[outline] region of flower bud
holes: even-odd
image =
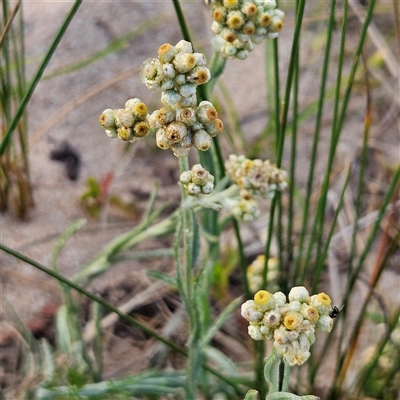
[[[277,313],[275,310],[271,310],[271,311],[266,312],[263,319],[263,322],[266,326],[271,327],[275,327],[279,325],[281,321],[281,314]]]
[[[260,330],[260,327],[256,325],[249,325],[248,329],[248,333],[250,337],[254,340],[263,340],[263,336]]]
[[[142,64],[139,75],[143,83],[150,89],[157,89],[160,87],[160,83],[163,77],[162,65],[158,59],[153,58],[147,60]]]
[[[302,305],[305,306],[301,308],[301,312],[302,314],[305,318],[313,323],[314,323],[318,320],[319,316],[319,314],[316,308],[315,307],[304,304]]]
[[[303,318],[302,318],[301,314],[294,312],[289,312],[285,315],[284,320],[284,325],[286,328],[287,329],[292,331],[297,329],[299,326]]]
[[[180,142],[186,137],[187,133],[187,128],[185,124],[179,121],[173,121],[167,126],[165,130],[165,134],[169,142],[175,144],[173,143],[178,143]]]
[[[247,35],[249,35],[249,36],[254,34],[256,30],[256,28],[253,22],[252,21],[248,21],[243,25],[242,30],[242,32]]]
[[[194,84],[190,83],[186,83],[178,87],[178,89],[180,93],[183,97],[190,97],[196,94],[196,87]]]
[[[146,122],[142,121],[140,121],[136,123],[133,128],[133,135],[137,138],[142,138],[148,135],[149,131],[149,126]]]
[[[223,6],[227,8],[233,8],[238,6],[239,2],[239,0],[223,0]]]
[[[281,31],[283,27],[283,23],[281,18],[277,17],[274,16],[271,20],[271,22],[268,28],[269,28],[269,31],[274,32],[279,32]]]
[[[111,138],[114,138],[118,137],[118,134],[116,130],[114,129],[106,129],[105,132],[107,136]]]
[[[189,42],[184,40],[180,40],[175,46],[175,48],[179,51],[177,52],[189,53],[193,53],[193,51],[192,44]]]
[[[193,55],[195,58],[196,62],[196,66],[201,67],[206,65],[206,58],[204,54],[202,53],[193,53]]]
[[[256,322],[261,320],[263,316],[261,312],[257,310],[255,304],[253,300],[247,300],[246,302],[242,304],[241,309],[241,314],[243,318],[250,322]]]
[[[195,108],[197,105],[197,96],[195,93],[194,95],[187,97],[182,97],[182,99],[178,102],[177,106],[180,108]]]
[[[128,128],[122,127],[117,129],[117,133],[119,138],[124,141],[129,141],[133,139],[134,137],[132,128]]]
[[[278,5],[277,4],[275,0],[263,0],[263,5],[265,9],[276,9],[274,8]]]
[[[212,142],[212,139],[205,130],[201,129],[196,131],[193,135],[192,142],[195,147],[199,150],[204,151],[208,150],[211,146]]]
[[[126,110],[127,109],[132,113],[135,118],[139,120],[143,120],[147,117],[148,111],[146,104],[138,99],[131,99],[136,101],[134,102],[129,102],[127,107],[125,103]]]
[[[194,196],[198,196],[200,194],[201,190],[200,186],[196,185],[196,184],[192,182],[187,185],[186,189],[189,195]]]
[[[156,143],[158,147],[164,150],[168,149],[170,146],[170,144],[166,136],[164,128],[159,128],[156,133]]]
[[[114,110],[110,109],[107,109],[103,111],[99,118],[99,123],[106,129],[110,129],[115,128],[115,115]]]
[[[232,43],[236,40],[237,36],[229,29],[223,29],[220,34],[223,39],[228,43]]]
[[[172,79],[175,77],[176,73],[174,66],[170,63],[166,63],[162,65],[163,71],[164,80],[165,79]]]
[[[193,182],[197,185],[202,186],[206,184],[208,180],[209,174],[204,168],[202,168],[200,164],[198,164],[192,167],[192,182]]]
[[[196,59],[193,54],[189,53],[178,53],[172,62],[177,72],[182,73],[186,73],[190,71],[191,69],[195,67],[196,63]]]
[[[327,333],[331,331],[333,324],[333,319],[331,318],[327,315],[324,315],[320,316],[316,323],[316,329],[323,332],[327,332]]]
[[[241,9],[242,13],[248,17],[255,15],[257,12],[257,6],[253,3],[249,2],[245,2],[247,3],[244,3]]]
[[[227,26],[232,29],[234,30],[238,30],[243,26],[244,22],[243,14],[239,11],[235,10],[236,11],[230,11],[227,16],[226,21]]]
[[[216,7],[213,9],[212,16],[213,20],[217,22],[222,24],[225,20],[227,13],[227,12],[225,7]]]
[[[181,143],[176,143],[178,144],[172,144],[171,147],[172,150],[174,155],[177,157],[183,157],[187,156],[190,150],[190,148],[186,148],[181,146]]]
[[[221,52],[226,56],[232,58],[234,58],[237,52],[237,48],[233,45],[229,43],[227,43],[221,48]]]
[[[159,60],[163,63],[170,63],[174,58],[178,52],[178,51],[175,47],[168,43],[161,45],[158,50],[158,56]]]
[[[202,101],[199,105],[196,110],[196,114],[198,119],[202,124],[206,124],[210,123],[215,120],[218,116],[218,114],[211,102],[207,101]]]
[[[191,131],[189,128],[186,137],[180,142],[179,143],[182,147],[187,148],[191,148],[193,145],[192,140],[193,136]]]
[[[206,184],[201,187],[201,190],[203,194],[207,194],[206,195],[211,193],[214,188],[214,184],[211,182],[207,182]]]
[[[163,107],[160,109],[155,111],[155,113],[154,117],[156,121],[159,126],[164,126],[174,121],[176,117],[176,113],[175,110],[169,107]]]
[[[188,82],[190,82],[196,85],[200,85],[205,83],[209,81],[211,77],[210,71],[208,68],[201,66],[196,66],[196,67],[192,69],[187,77]]]
[[[222,31],[224,27],[223,25],[216,21],[213,21],[212,25],[211,26],[211,30],[217,35],[219,35]],[[215,36],[217,37],[212,38],[218,40],[219,37],[220,39],[220,36]],[[215,43],[213,43],[213,46],[215,46]],[[213,42],[215,42],[214,40]]]
[[[298,287],[293,287],[290,291],[288,296],[289,300],[290,301],[294,301],[307,302],[309,299],[309,293],[307,289],[303,286],[296,286]]]
[[[173,89],[168,90],[163,91],[162,90],[161,101],[164,105],[172,107],[176,104],[182,99],[182,95]]]
[[[179,121],[183,122],[187,127],[191,127],[192,126],[197,122],[196,113],[194,108],[185,108],[183,109],[178,111],[176,116],[176,120]]]
[[[124,126],[126,128],[132,127],[133,126],[135,122],[135,118],[130,111],[120,109],[122,110],[119,110],[117,117],[119,124]]]
[[[185,82],[186,84],[186,75],[184,74],[177,74],[174,79],[175,80],[175,84],[178,86],[180,86],[184,84]]]
[[[257,23],[258,21],[259,26],[266,28],[271,22],[271,17],[270,13],[266,12],[265,12],[258,16],[258,18]]]
[[[241,50],[236,53],[236,57],[241,60],[242,60],[246,59],[249,55],[249,51],[247,50]]]
[[[265,290],[259,290],[254,296],[254,302],[256,305],[257,309],[258,309],[262,312],[264,312],[268,310],[273,309],[275,305],[275,300],[272,294]]]
[[[192,176],[192,172],[190,171],[185,171],[181,173],[180,178],[180,182],[183,184],[187,184],[191,182]]]
[[[161,85],[161,89],[163,90],[167,90],[174,89],[175,85],[175,83],[173,79],[169,79],[167,80],[163,80]]]
[[[224,125],[223,124],[222,120],[221,120],[218,118],[216,119],[210,123],[204,124],[204,128],[211,137],[213,137],[217,136],[218,133],[222,131]]]

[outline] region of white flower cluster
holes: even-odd
[[[231,208],[233,215],[237,218],[246,221],[251,221],[258,217],[260,213],[256,199],[257,198],[271,199],[277,190],[282,191],[287,187],[286,174],[284,170],[278,168],[268,160],[264,161],[259,159],[251,160],[242,155],[238,156],[231,154],[225,164],[227,175],[240,187],[240,199],[235,202]]]
[[[331,301],[328,295],[321,293],[310,296],[305,286],[293,287],[288,295],[289,303],[282,291],[272,294],[262,289],[256,293],[253,300],[246,301],[241,308],[241,315],[249,322],[248,333],[253,340],[274,340],[273,345],[276,350],[290,366],[303,364],[310,357],[310,347],[315,341],[315,331],[330,332],[334,321],[329,315],[331,308]]]
[[[238,156],[231,154],[225,164],[225,167],[228,175],[242,190],[247,192],[254,197],[260,197],[266,199],[273,198],[275,191],[283,191],[287,186],[287,175],[285,171],[278,168],[268,160],[263,161],[259,159],[250,160],[243,155]]]
[[[212,175],[199,164],[194,164],[191,170],[183,172],[180,177],[180,181],[189,196],[197,196],[201,194],[210,194],[214,187],[214,176]]]
[[[99,122],[103,127],[107,135],[112,138],[116,138],[117,137],[124,141],[128,141],[132,143],[148,135],[150,128],[147,121],[148,115],[148,110],[146,105],[138,98],[133,98],[126,101],[124,109],[105,109],[99,118]]]
[[[276,7],[276,0],[216,0],[213,4],[213,10],[212,15],[213,19],[212,30],[217,35],[213,40],[213,45],[216,50],[221,52],[223,56],[231,58],[246,59],[251,51],[266,38],[273,39],[277,37],[283,26],[284,12]]]
[[[143,82],[150,89],[162,89],[161,101],[164,106],[159,110],[154,111],[149,118],[150,127],[157,130],[156,135],[157,146],[162,149],[171,148],[175,156],[179,157],[186,156],[189,152],[191,147],[195,146],[198,150],[205,151],[211,146],[212,140],[223,128],[223,122],[218,118],[218,114],[212,103],[203,100],[197,108],[197,86],[209,82],[211,75],[209,69],[205,66],[207,58],[201,53],[194,53],[190,42],[182,40],[174,46],[168,43],[162,45],[158,50],[158,58],[152,58],[145,61],[141,67],[140,76]]]
[[[218,113],[210,101],[202,101],[198,107],[174,108],[167,106],[153,112],[149,118],[149,123],[151,128],[157,129],[156,136],[157,146],[162,149],[166,149],[171,148],[175,156],[180,157],[188,154],[192,146],[196,147],[198,150],[205,151],[209,149],[212,143],[212,139],[223,129],[223,122],[218,118]]]
[[[263,283],[263,276],[265,260],[265,255],[259,255],[248,267],[246,272],[250,290],[253,293],[257,292],[262,287]],[[270,290],[278,290],[277,281],[276,283],[279,273],[279,263],[278,258],[270,257],[267,264],[267,285]]]

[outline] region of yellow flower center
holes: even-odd
[[[243,24],[244,23],[243,18],[242,19],[239,15],[235,15],[233,16],[227,20],[227,25],[232,29],[240,29],[240,28]]]
[[[147,114],[148,110],[147,106],[143,103],[142,102],[137,104],[136,103],[134,110],[134,114],[138,115],[139,116],[145,117]]]
[[[290,315],[286,315],[284,319],[284,324],[287,330],[294,330],[299,326],[300,322],[301,322],[299,318],[298,318],[294,315],[288,314]]]
[[[143,137],[145,137],[148,133],[149,132],[149,128],[147,124],[144,122],[139,122],[135,125],[134,129],[136,134],[136,136]]]
[[[326,294],[322,292],[317,295],[317,301],[323,305],[325,306],[329,306],[331,305],[331,301],[330,297]]]
[[[238,4],[238,0],[224,0],[223,3],[224,6],[228,8],[230,8],[236,6]]]
[[[213,12],[213,19],[218,22],[224,21],[223,20],[224,16],[224,12],[223,14],[222,10],[216,9]]]
[[[167,43],[162,45],[161,45],[158,50],[158,55],[161,56],[166,54],[172,50],[173,48],[173,46],[171,44]]]
[[[254,299],[255,304],[259,305],[263,305],[267,303],[268,303],[271,298],[271,294],[268,291],[264,290],[260,290],[255,294]]]
[[[267,27],[270,23],[271,22],[271,18],[268,14],[264,14],[260,19],[260,21],[259,22],[262,27]]]
[[[273,28],[274,32],[280,32],[282,30],[283,26],[282,22],[280,21],[278,21],[274,23]]]
[[[309,306],[306,312],[308,319],[314,322],[319,318],[319,314],[316,308],[312,306]]]

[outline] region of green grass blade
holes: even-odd
[[[141,35],[141,34],[165,19],[165,16],[157,16],[145,21],[133,30],[114,40],[107,46],[103,49],[99,51],[94,53],[85,59],[70,65],[67,65],[54,71],[50,74],[43,76],[42,80],[46,80],[51,79],[58,76],[68,74],[86,67],[97,61],[102,59],[111,54],[124,49],[128,46],[131,40]]]
[[[326,43],[321,80],[318,102],[316,121],[313,137],[308,177],[307,181],[306,190],[305,201],[303,206],[301,231],[299,240],[298,251],[293,276],[293,284],[302,284],[305,278],[295,281],[295,277],[300,275],[302,261],[302,257],[309,217],[310,206],[312,190],[314,179],[315,168],[317,157],[318,146],[325,98],[326,98],[326,86],[330,61],[331,42],[333,29],[335,22],[335,16],[336,0],[332,0],[327,28],[326,39]]]

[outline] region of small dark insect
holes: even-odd
[[[337,306],[334,306],[332,310],[329,314],[330,317],[332,318],[336,318],[340,311],[342,310],[343,306],[339,309]]]
[[[59,147],[55,149],[50,152],[50,159],[57,161],[64,162],[66,166],[67,174],[68,178],[73,181],[77,180],[79,175],[81,163],[79,154],[76,149],[72,148],[67,142],[63,142]]]

